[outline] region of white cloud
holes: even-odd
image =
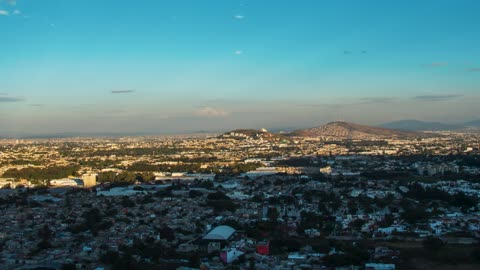
[[[222,109],[218,109],[210,107],[203,107],[194,112],[195,117],[196,116],[207,117],[223,117],[228,115],[228,113]]]
[[[14,15],[20,15],[21,13],[21,11],[17,9],[16,8],[13,12]]]
[[[112,90],[111,93],[114,94],[124,94],[133,93],[136,91],[134,90],[128,89],[130,90]]]
[[[241,20],[245,18],[245,16],[241,15],[235,15],[234,18],[238,20]]]
[[[236,55],[240,55],[243,54],[243,51],[239,50],[237,50],[234,52]]]
[[[0,10],[0,17],[1,15],[5,16],[9,16],[9,12],[5,10]]]

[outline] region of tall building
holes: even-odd
[[[82,177],[84,185],[83,186],[84,188],[88,188],[96,186],[97,178],[97,174],[84,174]]]

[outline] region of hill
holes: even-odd
[[[465,123],[465,125],[469,127],[473,127],[480,128],[480,119],[476,120]]]
[[[401,120],[382,124],[380,127],[384,128],[401,130],[412,131],[436,131],[457,130],[462,129],[465,127],[462,125],[451,124],[447,124],[436,122],[428,122],[416,120]]]
[[[423,137],[427,136],[426,134],[417,132],[396,130],[392,129],[362,125],[345,122],[332,122],[325,125],[318,127],[294,131],[288,135],[292,136],[307,137],[330,137],[354,139],[374,139],[397,138],[404,138]]]

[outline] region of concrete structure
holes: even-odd
[[[208,233],[203,237],[203,240],[209,240],[226,241],[235,233],[235,229],[234,229],[231,227],[222,225],[215,228]]]
[[[244,177],[247,176],[250,178],[254,179],[259,177],[266,176],[274,175],[279,173],[279,171],[277,171],[276,167],[259,167],[254,171],[250,171],[241,175]]]
[[[229,264],[236,260],[245,253],[241,251],[236,249],[237,248],[227,248],[221,251],[223,252],[220,253],[220,257],[222,261],[226,264]]]
[[[269,254],[270,242],[268,241],[264,241],[266,242],[261,242],[257,243],[257,245],[256,249],[257,253],[261,255],[268,256]]]
[[[325,166],[327,167],[320,168],[320,173],[328,175],[332,174],[333,171],[331,166]]]
[[[0,178],[0,189],[6,187],[15,188],[16,184],[13,178]]]
[[[443,175],[448,172],[455,173],[459,173],[459,166],[448,164],[428,164],[424,165],[419,165],[417,168],[417,173],[422,176],[426,175],[430,176],[439,175]]]
[[[96,186],[97,178],[98,175],[96,174],[84,174],[82,177],[83,183],[83,187],[86,188],[90,188]]]
[[[82,179],[74,178],[66,178],[62,179],[58,179],[50,180],[50,185],[56,187],[79,187],[83,186],[83,181]]]

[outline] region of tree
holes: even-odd
[[[358,211],[357,204],[355,201],[351,200],[350,200],[347,205],[348,209],[350,214],[354,215]]]
[[[62,264],[61,269],[62,270],[76,270],[76,268],[75,264],[71,263],[65,263],[67,264]]]
[[[132,207],[136,206],[135,205],[135,201],[134,203],[129,197],[125,196],[123,196],[121,203],[122,206],[127,208]]]
[[[189,266],[193,268],[197,268],[200,264],[201,260],[200,262],[200,256],[197,254],[193,254],[189,259]]]
[[[204,194],[202,192],[195,190],[190,190],[189,193],[189,197],[192,198],[200,197]]]
[[[478,262],[480,262],[480,246],[478,246],[472,250],[471,255],[474,260]]]
[[[109,250],[110,251],[108,251],[100,257],[100,261],[103,263],[108,264],[112,264],[116,261],[117,261],[119,257],[119,253],[118,252]]]
[[[49,241],[53,235],[53,233],[46,224],[43,227],[38,230],[38,234],[39,238],[45,241]]]
[[[174,230],[167,226],[164,226],[160,231],[160,236],[168,241],[173,241],[175,238],[175,234]]]
[[[302,227],[306,229],[311,228],[317,228],[321,226],[322,224],[321,218],[316,213],[308,211],[302,211],[301,214],[301,223]]]
[[[276,223],[277,220],[279,215],[278,211],[276,207],[271,207],[268,209],[267,216],[269,218],[270,222],[275,223]]]
[[[404,220],[411,224],[415,224],[419,221],[428,219],[429,215],[425,210],[423,207],[416,207],[414,208],[407,208],[401,215]]]
[[[236,209],[236,206],[230,198],[224,193],[220,191],[216,191],[218,192],[208,194],[207,199],[207,205],[214,208],[217,211],[228,210],[232,211]]]
[[[207,199],[210,200],[230,200],[230,197],[229,197],[224,193],[220,191],[216,191],[218,192],[208,194]]]
[[[423,246],[426,250],[435,252],[441,249],[445,244],[441,239],[437,237],[429,236],[422,242]]]
[[[350,223],[350,226],[357,230],[357,231],[361,230],[361,229],[366,222],[365,220],[361,219],[356,219]]]

